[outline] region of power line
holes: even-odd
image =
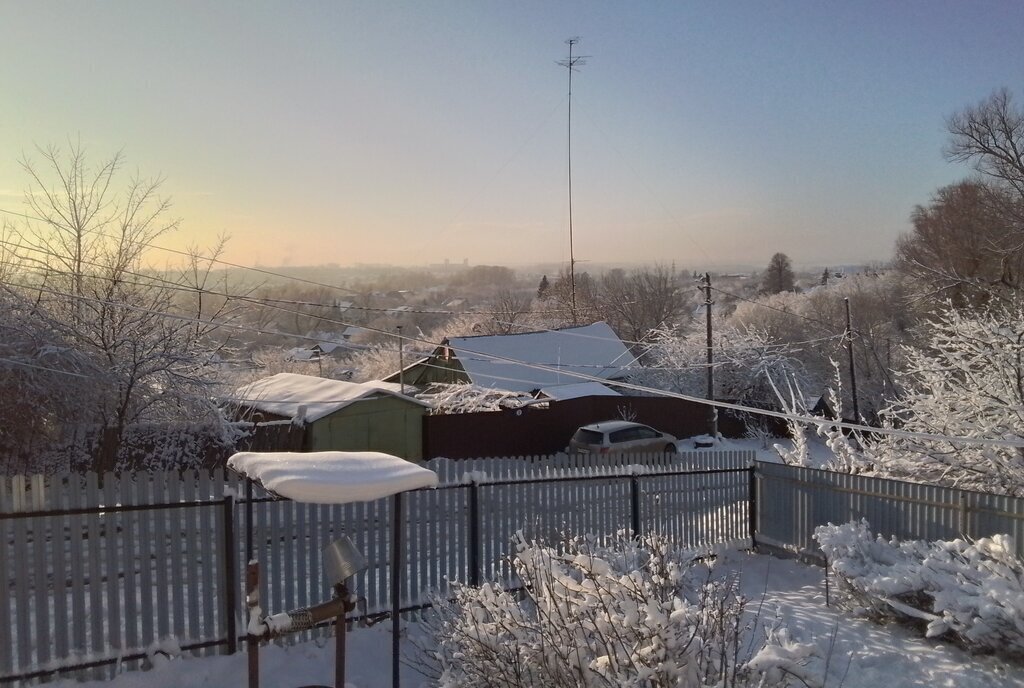
[[[73,372],[50,367],[42,366],[28,363],[14,359],[8,358],[0,358],[0,362],[3,362],[22,367],[28,368],[82,378],[91,379],[88,375]]]

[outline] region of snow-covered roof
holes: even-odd
[[[280,373],[258,380],[237,390],[229,400],[263,412],[295,419],[301,407],[305,407],[305,420],[312,423],[357,401],[382,394],[392,395],[425,406],[422,402],[401,394],[401,385],[379,381],[356,383],[291,373]]]
[[[336,341],[318,341],[316,345],[324,353],[331,353],[340,347],[345,346],[341,343]]]
[[[516,391],[531,391],[550,386],[578,382],[582,379],[568,373],[576,373],[604,379],[619,377],[636,359],[610,327],[603,321],[586,326],[549,331],[506,335],[463,337],[450,338],[447,343],[453,349],[472,383],[478,386]],[[509,359],[544,366],[547,370],[497,359]]]
[[[620,393],[600,383],[594,382],[583,382],[546,387],[539,390],[539,395],[547,397],[554,400],[565,400],[593,396],[621,396]]]
[[[282,452],[247,452],[234,454],[228,461],[228,467],[252,479],[274,494],[304,503],[341,504],[359,501],[372,501],[398,493],[419,488],[437,486],[438,478],[435,472],[391,455],[375,452],[342,452],[333,451],[304,453]]]
[[[288,350],[286,354],[286,359],[298,362],[306,362],[314,360],[318,357],[319,353],[316,350],[299,347]]]

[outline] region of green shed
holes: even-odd
[[[257,381],[237,390],[232,400],[246,417],[257,421],[286,420],[304,425],[306,429],[303,440],[303,451],[378,451],[411,460],[422,460],[422,419],[429,409],[426,404],[402,393],[400,385],[378,381],[355,383],[289,373],[281,373]]]

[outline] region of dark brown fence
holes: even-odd
[[[628,418],[682,438],[703,434],[708,431],[708,406],[679,399],[660,397],[626,397],[594,396],[550,403],[546,408],[530,407],[523,409],[467,414],[428,416],[424,418],[424,458],[443,457],[456,459],[495,456],[521,456],[550,454],[565,450],[575,430],[582,425],[612,419]],[[744,419],[729,413],[719,413],[719,432],[726,437],[743,437],[747,431]]]

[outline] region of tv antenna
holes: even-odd
[[[573,324],[578,324],[576,296],[575,265],[573,242],[572,189],[572,166],[571,161],[572,141],[571,137],[572,111],[572,74],[580,67],[586,64],[586,59],[590,56],[573,55],[574,46],[580,42],[580,37],[571,37],[564,42],[569,46],[569,57],[556,63],[568,69],[568,119],[567,144],[568,211],[570,262],[571,312]]]

